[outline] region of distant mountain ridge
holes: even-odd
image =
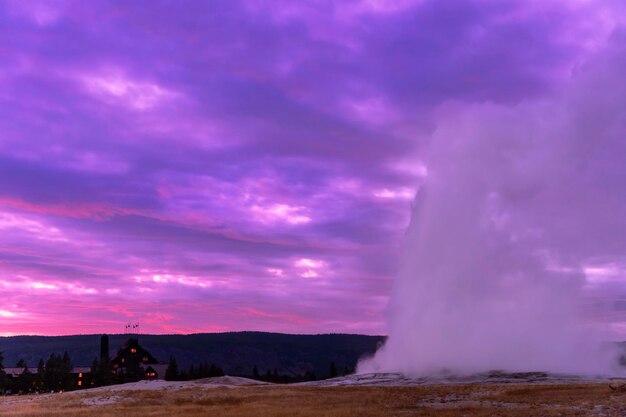
[[[321,377],[328,376],[331,361],[341,373],[344,368],[353,371],[359,358],[373,354],[384,341],[386,337],[349,334],[298,335],[260,332],[229,332],[227,333],[204,333],[184,335],[140,335],[118,334],[110,335],[110,353],[112,357],[129,337],[138,337],[139,343],[157,358],[161,363],[166,363],[171,355],[175,356],[180,369],[204,362],[214,363],[222,368],[228,375],[250,375],[255,365],[260,374],[276,371],[281,374],[301,375],[310,371]],[[4,356],[4,367],[13,367],[19,359],[24,359],[29,366],[35,367],[40,358],[46,359],[51,353],[62,353],[67,350],[74,366],[90,366],[100,351],[100,334],[90,335],[52,336],[18,336],[0,337],[0,350]]]

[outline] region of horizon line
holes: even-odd
[[[0,338],[23,337],[62,337],[85,336],[100,336],[102,335],[117,336],[185,336],[209,334],[220,334],[243,333],[254,333],[275,334],[295,336],[312,336],[335,335],[350,335],[357,336],[380,337],[388,338],[388,335],[376,334],[354,333],[333,332],[323,333],[299,333],[279,332],[269,331],[247,330],[238,330],[236,331],[199,332],[187,333],[106,333],[108,332],[90,333],[58,334],[54,335],[32,334],[0,334]]]

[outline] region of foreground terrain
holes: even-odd
[[[364,385],[337,385],[317,386],[304,384],[287,386],[257,383],[241,378],[223,377],[191,382],[167,382],[163,381],[143,382],[69,393],[0,397],[0,416],[206,416],[337,416],[480,416],[548,417],[553,416],[626,416],[626,394],[611,390],[607,381],[585,382],[560,382],[464,383],[437,385],[380,386]]]

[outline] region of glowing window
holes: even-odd
[[[144,363],[145,362],[149,361],[148,360],[148,359],[145,355],[143,358]]]
[[[135,348],[131,348],[131,353],[136,353],[137,351],[137,349]]]
[[[123,364],[125,362],[125,358],[122,358],[121,361]]]
[[[81,378],[83,377],[83,373],[81,373],[83,372],[79,373],[78,377]]]
[[[82,381],[78,381],[78,386],[82,386]]]

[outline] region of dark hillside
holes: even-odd
[[[313,372],[319,376],[326,376],[329,371],[330,363],[334,362],[340,373],[346,367],[352,371],[361,356],[373,353],[384,340],[383,336],[372,336],[341,334],[309,335],[296,335],[256,332],[234,332],[226,333],[179,335],[138,335],[139,342],[161,362],[167,362],[170,355],[175,355],[180,368],[206,361],[222,367],[226,373],[233,375],[250,375],[255,364],[262,375],[268,370],[276,370],[281,374],[301,375],[306,372]],[[36,366],[38,359],[48,357],[50,353],[68,351],[74,365],[89,366],[99,353],[100,335],[77,335],[75,336],[28,336],[0,337],[0,351],[4,352],[5,366],[14,366],[19,359],[23,359],[31,366]],[[130,335],[110,335],[111,356]]]

